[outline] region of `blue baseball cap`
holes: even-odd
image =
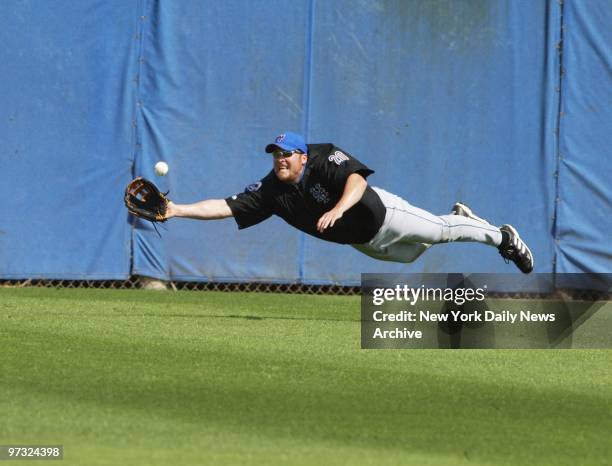
[[[307,154],[307,147],[303,136],[299,134],[291,132],[286,132],[276,137],[275,142],[267,145],[265,149],[266,153],[271,153],[278,148],[287,151],[300,151]]]

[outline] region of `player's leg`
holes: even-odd
[[[423,209],[413,206],[403,199],[379,188],[374,188],[387,208],[388,223],[387,228],[395,233],[388,236],[391,241],[387,244],[381,243],[383,247],[396,242],[435,244],[458,241],[465,242],[478,242],[497,247],[502,243],[502,234],[499,228],[484,221],[458,215],[447,215],[437,216]]]
[[[437,216],[417,207],[413,206],[403,199],[379,188],[375,188],[387,210],[385,221],[377,235],[367,245],[354,245],[358,250],[376,259],[403,262],[411,262],[415,260],[433,244],[458,241],[469,242],[478,242],[496,247],[505,260],[512,260],[522,272],[529,273],[533,268],[533,256],[514,228],[507,224],[499,228],[478,217],[463,204],[464,209],[450,215]]]
[[[502,243],[498,248],[500,254],[506,262],[513,261],[522,272],[529,273],[533,270],[534,264],[534,259],[530,250],[524,241],[520,237],[515,228],[511,225],[503,225],[499,228],[502,233]],[[490,224],[488,221],[476,215],[469,206],[462,202],[458,202],[454,204],[450,214],[467,217],[483,223]]]
[[[428,249],[432,245],[421,243],[403,243],[399,242],[390,245],[384,248],[377,247],[369,243],[365,244],[353,244],[352,246],[359,251],[375,259],[386,261],[405,263],[409,263],[414,261]]]
[[[502,243],[502,234],[499,227],[470,218],[454,215],[445,215],[437,216],[430,214],[435,219],[439,220],[440,231],[435,233],[436,240],[433,244],[452,242],[478,242],[497,247]]]
[[[492,224],[485,219],[484,219],[476,215],[471,208],[464,203],[460,202],[456,202],[453,206],[451,210],[451,214],[471,218],[485,224]]]

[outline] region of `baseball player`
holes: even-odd
[[[512,261],[524,273],[531,273],[534,263],[532,253],[512,225],[495,226],[477,216],[465,204],[457,203],[453,206],[451,214],[438,216],[411,205],[403,199],[380,188],[369,186],[365,179],[374,172],[345,151],[331,144],[306,144],[304,138],[298,134],[287,132],[278,137],[264,149],[273,156],[273,169],[262,179],[246,187],[245,191],[224,199],[211,199],[184,205],[168,202],[165,218],[182,217],[205,220],[234,217],[239,229],[247,228],[263,221],[273,215],[277,215],[299,230],[326,241],[350,245],[364,254],[380,260],[408,263],[415,260],[434,244],[459,241],[481,243],[496,247],[506,262]]]

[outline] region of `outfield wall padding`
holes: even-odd
[[[566,22],[563,59],[563,73],[558,160],[559,185],[557,195],[558,212],[554,239],[557,261],[556,272],[590,271],[607,274],[612,268],[612,51],[612,2],[605,0],[590,0],[586,2],[574,1],[565,2],[564,15]]]
[[[157,0],[5,1],[0,16],[1,61],[0,112],[0,194],[8,206],[0,222],[0,278],[122,279],[134,273],[162,279],[358,284],[361,272],[509,272],[495,249],[473,244],[438,245],[412,265],[377,262],[348,247],[326,243],[302,234],[276,218],[240,232],[232,219],[210,222],[174,220],[160,226],[160,237],[150,224],[129,218],[122,204],[123,188],[134,175],[154,179],[177,203],[228,197],[264,176],[272,164],[262,148],[284,130],[303,132],[310,142],[333,142],[376,170],[368,181],[435,213],[447,214],[455,200],[462,200],[494,223],[514,223],[535,253],[537,272],[610,272],[612,268],[611,163],[612,11],[605,0],[471,2],[382,0],[356,3],[352,0],[168,1]],[[155,177],[152,166],[160,159],[169,162],[170,172],[166,178]]]

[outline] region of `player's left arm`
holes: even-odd
[[[342,196],[334,207],[319,218],[317,225],[317,230],[321,233],[329,227],[333,227],[336,221],[342,217],[344,213],[356,204],[362,198],[367,186],[367,182],[365,178],[358,173],[351,173],[347,179],[344,188]]]

